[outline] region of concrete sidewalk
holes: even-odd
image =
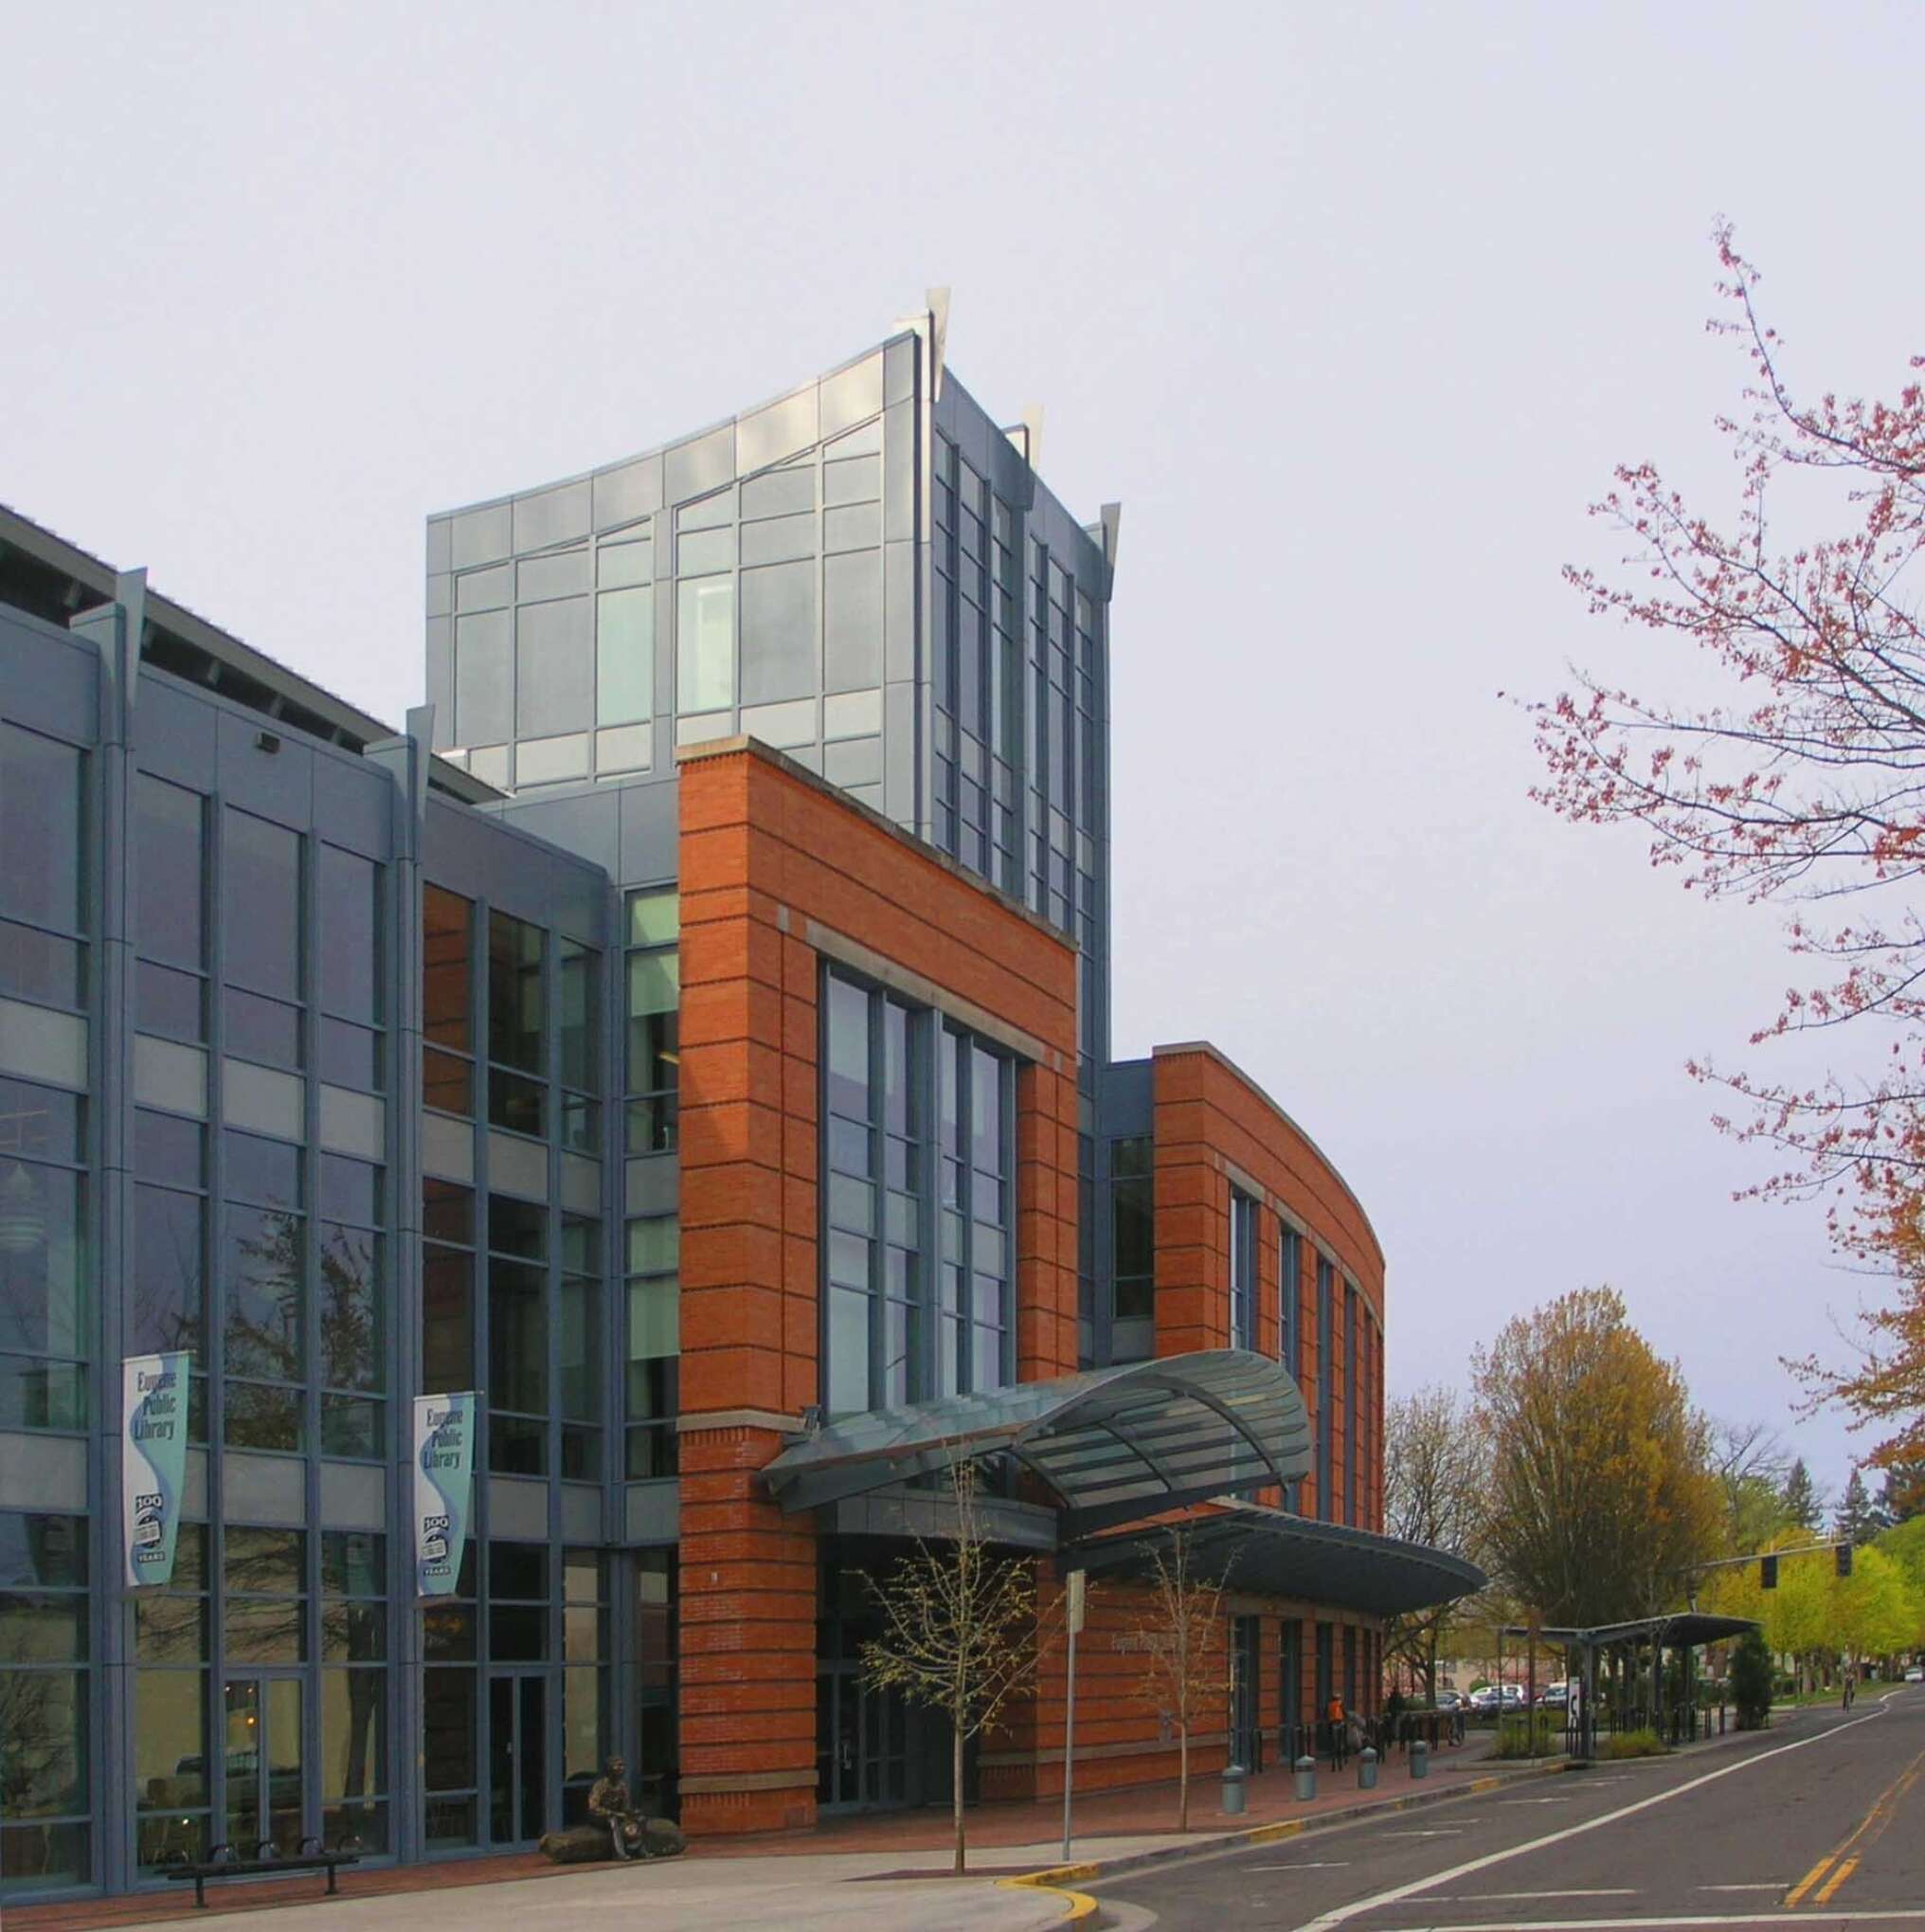
[[[1232,1818],[1218,1812],[1219,1778],[1192,1779],[1192,1831],[1175,1833],[1176,1791],[1171,1783],[1093,1795],[1078,1803],[1073,1865],[1059,1873],[1061,1804],[995,1804],[968,1813],[970,1871],[961,1881],[950,1875],[949,1815],[935,1810],[836,1821],[811,1832],[743,1840],[697,1840],[685,1857],[636,1865],[555,1869],[532,1853],[433,1866],[347,1871],[322,1923],[423,1931],[497,1925],[540,1932],[623,1913],[693,1932],[748,1924],[844,1930],[853,1916],[892,1932],[1019,1932],[1062,1923],[1075,1910],[1075,1883],[1095,1874],[1251,1841],[1262,1842],[1356,1816],[1440,1801],[1556,1770],[1562,1761],[1496,1767],[1476,1743],[1440,1754],[1427,1779],[1412,1779],[1406,1760],[1393,1756],[1373,1791],[1358,1790],[1355,1764],[1340,1775],[1321,1766],[1317,1798],[1297,1802],[1289,1773],[1276,1770],[1250,1780],[1248,1813]],[[89,1928],[152,1926],[196,1914],[189,1886],[165,1894],[9,1910],[6,1932],[89,1932]],[[210,1886],[207,1912],[246,1910],[251,1932],[293,1932],[315,1923],[310,1908],[323,1898],[320,1879]],[[1051,1889],[1009,1883],[1029,1876]]]

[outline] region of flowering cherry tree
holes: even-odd
[[[1621,572],[1566,569],[1591,611],[1651,630],[1691,658],[1690,682],[1709,672],[1721,694],[1709,703],[1670,703],[1585,675],[1555,700],[1529,706],[1547,776],[1534,796],[1574,823],[1637,822],[1649,836],[1652,863],[1679,868],[1686,886],[1711,896],[1782,904],[1804,980],[1752,1032],[1752,1043],[1850,1026],[1855,1040],[1882,1028],[1880,1047],[1813,1085],[1775,1083],[1700,1063],[1692,1070],[1732,1096],[1718,1125],[1783,1157],[1752,1192],[1828,1196],[1834,1237],[1848,1254],[1898,1274],[1898,1306],[1866,1314],[1854,1365],[1800,1364],[1817,1399],[1839,1399],[1893,1431],[1872,1458],[1885,1464],[1925,1447],[1925,635],[1918,610],[1925,537],[1925,356],[1891,402],[1794,395],[1783,367],[1783,343],[1756,309],[1757,272],[1722,224],[1716,232],[1722,312],[1708,327],[1736,343],[1750,366],[1739,412],[1718,423],[1738,467],[1737,499],[1722,522],[1699,512],[1648,462],[1624,466],[1593,512],[1627,542]]]

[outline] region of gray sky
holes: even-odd
[[[933,281],[954,284],[950,362],[992,411],[1046,406],[1042,470],[1072,508],[1124,503],[1113,633],[1118,1054],[1207,1035],[1295,1112],[1358,1189],[1391,1256],[1393,1385],[1453,1378],[1506,1315],[1573,1286],[1610,1280],[1714,1413],[1773,1420],[1835,1491],[1851,1439],[1831,1420],[1791,1429],[1777,1355],[1826,1345],[1826,1309],[1853,1302],[1809,1211],[1731,1204],[1763,1163],[1714,1135],[1687,1055],[1736,1056],[1790,974],[1769,916],[1700,906],[1646,866],[1637,837],[1570,831],[1529,803],[1529,733],[1499,690],[1550,695],[1568,658],[1606,666],[1625,648],[1558,584],[1560,563],[1612,554],[1583,513],[1617,459],[1649,456],[1717,491],[1730,486],[1709,420],[1733,403],[1740,365],[1705,335],[1717,211],[1767,270],[1765,298],[1809,385],[1894,390],[1925,313],[1916,128],[1922,16],[1907,7],[756,6],[470,5],[15,9],[0,67],[8,156],[0,205],[0,497],[385,717],[420,699],[423,515],[647,447],[783,388],[878,339]]]

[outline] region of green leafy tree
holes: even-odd
[[[1763,1727],[1769,1718],[1774,1672],[1771,1654],[1763,1634],[1754,1629],[1744,1634],[1734,1646],[1730,1663],[1730,1687],[1739,1730],[1752,1730]]]
[[[1925,1513],[1925,1461],[1894,1463],[1886,1469],[1880,1499],[1880,1510],[1890,1526],[1898,1526]]]
[[[1813,1533],[1819,1530],[1823,1521],[1824,1506],[1823,1497],[1813,1481],[1804,1460],[1801,1456],[1792,1463],[1785,1480],[1782,1495],[1783,1513],[1788,1524]]]
[[[1870,1542],[1880,1526],[1875,1507],[1872,1503],[1861,1471],[1853,1467],[1834,1519],[1833,1533],[1838,1540],[1858,1547]]]
[[[1705,1560],[1720,1542],[1721,1513],[1718,1486],[1709,1467],[1709,1429],[1693,1411],[1678,1367],[1662,1361],[1628,1322],[1621,1295],[1603,1288],[1575,1291],[1506,1325],[1490,1349],[1474,1357],[1479,1417],[1491,1445],[1487,1545],[1493,1567],[1519,1603],[1555,1625],[1594,1626],[1647,1616],[1682,1602],[1682,1573]]]
[[[1837,1646],[1855,1661],[1890,1656],[1918,1641],[1925,1610],[1904,1567],[1893,1557],[1873,1545],[1856,1551],[1850,1578],[1833,1578],[1832,1609]]]

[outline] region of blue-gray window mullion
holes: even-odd
[[[868,1255],[869,1295],[868,1320],[870,1407],[888,1406],[887,1312],[887,1200],[882,1146],[885,1101],[884,995],[873,986],[866,991],[865,1013],[868,1074],[865,1127],[869,1175],[871,1233]]]
[[[945,1393],[940,1387],[941,1170],[940,1016],[925,1010],[910,1013],[907,1031],[913,1111],[910,1124],[920,1124],[920,1171],[914,1194],[918,1209],[912,1299],[916,1335],[916,1375],[910,1385],[910,1400],[922,1400]]]
[[[225,1750],[213,1747],[224,1735],[225,1712],[216,1704],[216,1687],[225,1682],[225,1310],[217,1294],[225,1220],[224,1061],[226,1002],[225,997],[225,920],[217,915],[224,891],[226,820],[225,803],[218,790],[207,802],[204,854],[213,911],[207,932],[207,1002],[206,1017],[207,1065],[204,1155],[207,1189],[203,1203],[202,1344],[206,1357],[207,1558],[206,1590],[208,1622],[207,1667],[202,1689],[208,1781],[208,1845],[225,1836],[227,1807]]]

